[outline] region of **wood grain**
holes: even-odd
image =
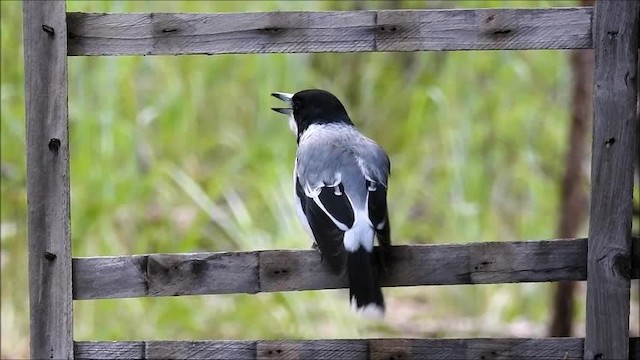
[[[283,340],[235,341],[231,340],[211,341],[153,341],[131,342],[75,342],[75,350],[77,359],[164,359],[169,358],[192,359],[317,359],[334,360],[338,359],[359,360],[383,360],[395,359],[399,360],[458,359],[462,360],[555,359],[583,359],[583,338],[541,338],[537,339],[515,338],[476,338],[474,339],[353,339],[331,340]],[[629,359],[640,359],[639,347],[640,338],[630,338],[630,346],[633,350]]]
[[[176,254],[157,254],[107,257],[73,258],[74,299],[89,299],[235,293],[247,293],[344,288],[347,284],[345,278],[333,275],[322,264],[318,253],[313,250],[269,250],[263,251],[226,253]],[[587,239],[564,239],[558,240],[519,242],[499,242],[446,245],[397,246],[392,248],[393,257],[389,270],[381,279],[383,286],[402,286],[534,282],[586,279]],[[638,263],[633,262],[633,277],[638,278]],[[640,248],[640,239],[634,239],[636,257]]]
[[[205,54],[280,53],[447,50],[552,49],[592,48],[591,25],[592,7],[579,8],[442,10],[390,10],[372,11],[220,13],[204,14],[182,13],[99,14],[93,13],[68,13],[69,55],[160,55]]]
[[[633,197],[633,182],[636,142],[637,73],[640,1],[597,1],[594,16],[595,69],[594,78],[594,116],[591,171],[591,195],[587,271],[587,299],[585,359],[628,359],[629,316],[630,308],[630,281],[632,270],[631,238]]]
[[[27,171],[28,231],[30,329],[30,357],[36,359],[52,358],[65,359],[73,357],[72,268],[70,229],[70,196],[67,95],[67,54],[66,9],[64,1],[42,2],[25,0],[23,8],[25,79]]]
[[[579,8],[516,9],[450,10],[407,10],[379,11],[377,19],[378,31],[377,43],[379,51],[461,50],[536,49],[555,49],[588,48],[592,45],[590,20],[593,8]]]
[[[192,54],[257,53],[285,53],[374,51],[375,46],[373,33],[375,12],[263,12],[259,13],[230,13],[196,14],[190,13],[98,14],[68,13],[69,29],[69,55],[137,55]]]

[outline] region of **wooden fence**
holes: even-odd
[[[633,164],[635,153],[639,10],[640,2],[599,0],[594,8],[348,11],[344,12],[279,12],[207,14],[101,14],[67,13],[65,1],[24,1],[24,36],[27,137],[28,226],[30,289],[31,358],[84,358],[351,359],[624,359],[640,359],[640,338],[629,338],[630,279],[640,278],[640,238],[631,239]],[[262,53],[480,50],[492,49],[594,49],[596,54],[589,238],[523,242],[476,243],[460,245],[395,246],[391,271],[382,280],[384,286],[403,286],[587,280],[587,322],[585,338],[390,339],[234,341],[167,341],[73,342],[73,300],[154,296],[263,292],[342,288],[346,282],[321,271],[318,254],[312,250],[184,254],[161,254],[71,259],[70,199],[67,97],[67,56]]]

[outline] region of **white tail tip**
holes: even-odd
[[[368,318],[373,319],[384,319],[385,309],[381,306],[374,303],[370,303],[364,306],[357,307],[355,300],[356,299],[352,299],[351,304],[352,309],[356,312]]]

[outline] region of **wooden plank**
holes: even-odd
[[[131,289],[136,289],[143,290],[146,294],[148,288],[145,276],[147,265],[147,256],[127,256],[129,257],[107,258],[94,258],[100,261],[100,265],[90,269],[85,269],[81,260],[79,266],[77,258],[73,260],[73,293],[74,299],[84,296],[90,298],[101,298],[108,297],[115,298],[126,297]],[[76,284],[83,284],[79,288]]]
[[[330,289],[346,287],[346,279],[331,274],[322,264],[318,252],[314,250],[269,250],[263,251],[224,253],[178,254],[166,255],[158,254],[108,257],[73,258],[74,299],[92,299],[205,294],[272,292],[281,291]],[[393,257],[389,270],[381,279],[383,286],[402,286],[534,282],[586,279],[587,239],[564,239],[558,240],[519,242],[498,242],[449,245],[428,245],[396,246],[392,248]],[[638,277],[638,263],[633,263],[634,278]],[[636,249],[640,248],[640,238],[635,238]]]
[[[590,20],[593,8],[585,7],[583,8],[510,9],[458,10],[421,11],[409,10],[379,11],[377,20],[380,30],[378,34],[378,51],[454,50],[547,49],[589,48],[592,44]]]
[[[121,298],[144,296],[173,296],[218,293],[255,293],[259,291],[258,264],[258,253],[254,252],[234,253],[168,254],[141,255],[114,257],[76,258],[73,265],[74,299]]]
[[[75,359],[146,359],[145,348],[145,342],[139,341],[86,341],[84,342],[76,342],[74,345],[74,351]],[[175,344],[174,348],[179,349],[181,344]]]
[[[23,21],[25,74],[28,227],[30,328],[30,358],[51,358],[60,359],[73,357],[73,332],[70,220],[70,199],[67,88],[67,36],[65,2],[56,1],[52,2],[24,1],[23,6]]]
[[[339,359],[362,360],[369,359],[373,360],[450,359],[491,360],[526,359],[583,359],[583,338],[475,338],[473,339],[361,339],[319,340],[283,340],[237,341],[231,340],[209,341],[152,341],[130,342],[75,342],[75,351],[78,359],[150,359],[157,355],[161,358],[202,359],[319,359],[332,360]],[[113,351],[118,343],[125,348],[146,349],[143,357],[138,350],[130,352]],[[628,340],[634,350],[640,343],[640,338],[632,338]],[[640,359],[638,352],[633,352],[628,359]]]
[[[591,198],[587,270],[588,271],[585,358],[592,359],[627,359],[629,352],[628,346],[630,299],[632,206],[636,132],[638,37],[640,1],[597,1],[594,16],[595,69],[594,78],[594,116],[591,171]]]
[[[178,13],[103,14],[89,13],[68,13],[69,55],[158,55],[268,53],[345,52],[443,50],[554,49],[592,48],[591,25],[592,7],[579,8],[442,10],[394,10],[372,11],[217,13],[208,14]]]
[[[375,12],[263,12],[259,13],[230,13],[196,14],[192,13],[98,14],[68,13],[69,29],[69,55],[137,55],[192,54],[259,53],[288,53],[373,51],[375,46],[373,34]]]
[[[363,360],[367,359],[368,349],[367,342],[363,340],[333,340],[329,341],[307,340],[272,340],[268,341],[257,341],[256,346],[256,351],[254,358],[263,360],[274,359],[292,359],[322,359],[333,360],[337,359],[352,360]]]
[[[171,341],[167,341],[145,342],[145,359],[218,359],[222,360],[233,359],[251,359],[255,357],[256,349],[255,341],[239,340],[241,341],[223,340],[218,341],[181,341],[177,342]]]

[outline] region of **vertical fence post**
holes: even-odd
[[[587,316],[584,359],[629,359],[629,317],[630,295],[632,195],[635,151],[637,81],[639,1],[597,0],[593,22],[593,34],[595,53],[594,94],[594,116],[591,170],[591,197],[587,267]]]
[[[30,315],[30,357],[36,359],[73,359],[73,331],[70,220],[70,198],[67,85],[67,38],[65,1],[27,1],[23,3],[26,118],[28,227]]]

